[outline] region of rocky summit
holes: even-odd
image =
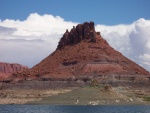
[[[90,80],[94,78],[102,82],[103,81],[116,81],[118,80],[123,81],[125,80],[140,81],[144,79],[149,80],[150,74],[150,73],[143,68],[127,58],[117,51],[110,46],[105,39],[103,39],[100,33],[95,31],[94,22],[85,22],[85,23],[77,25],[76,28],[74,25],[73,27],[70,31],[66,30],[66,31],[60,40],[56,50],[54,52],[44,59],[39,63],[29,70],[20,73],[14,74],[13,75],[14,79],[13,77],[12,81],[39,80],[49,81],[50,79],[51,81],[58,80]]]
[[[94,22],[89,22],[91,23],[85,22],[84,24],[80,24],[75,27],[74,25],[72,30],[71,28],[71,30],[69,33],[68,28],[61,39],[57,48],[57,50],[59,50],[63,48],[67,45],[73,45],[79,43],[83,40],[88,39],[90,39],[90,42],[95,42],[96,40],[96,34],[94,24]],[[97,34],[100,34],[98,31]]]

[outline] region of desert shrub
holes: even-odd
[[[144,101],[150,101],[150,96],[146,97],[144,97]]]
[[[104,86],[104,90],[106,91],[110,91],[112,89],[111,85],[107,84],[105,85]]]
[[[90,86],[94,87],[99,86],[99,82],[95,79],[93,79],[90,84]]]

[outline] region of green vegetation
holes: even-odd
[[[95,79],[93,79],[90,84],[91,87],[94,87],[99,86],[99,82]]]
[[[136,101],[133,102],[133,100],[116,92],[115,91],[111,86],[107,84],[103,85],[100,85],[95,87],[95,83],[93,88],[93,86],[87,86],[82,88],[78,88],[73,90],[70,92],[56,95],[44,98],[43,99],[39,101],[30,102],[27,104],[43,104],[60,105],[123,105],[127,103],[128,104],[135,104],[138,102]],[[93,81],[94,83],[97,81]],[[127,101],[128,99],[128,103]]]
[[[146,97],[144,97],[144,101],[150,101],[150,96]]]

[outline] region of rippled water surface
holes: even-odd
[[[58,106],[46,105],[0,105],[0,113],[150,113],[150,106],[60,106],[56,105]]]

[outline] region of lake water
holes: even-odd
[[[46,105],[0,105],[0,113],[150,113],[150,106],[60,106],[56,105],[58,106]]]

